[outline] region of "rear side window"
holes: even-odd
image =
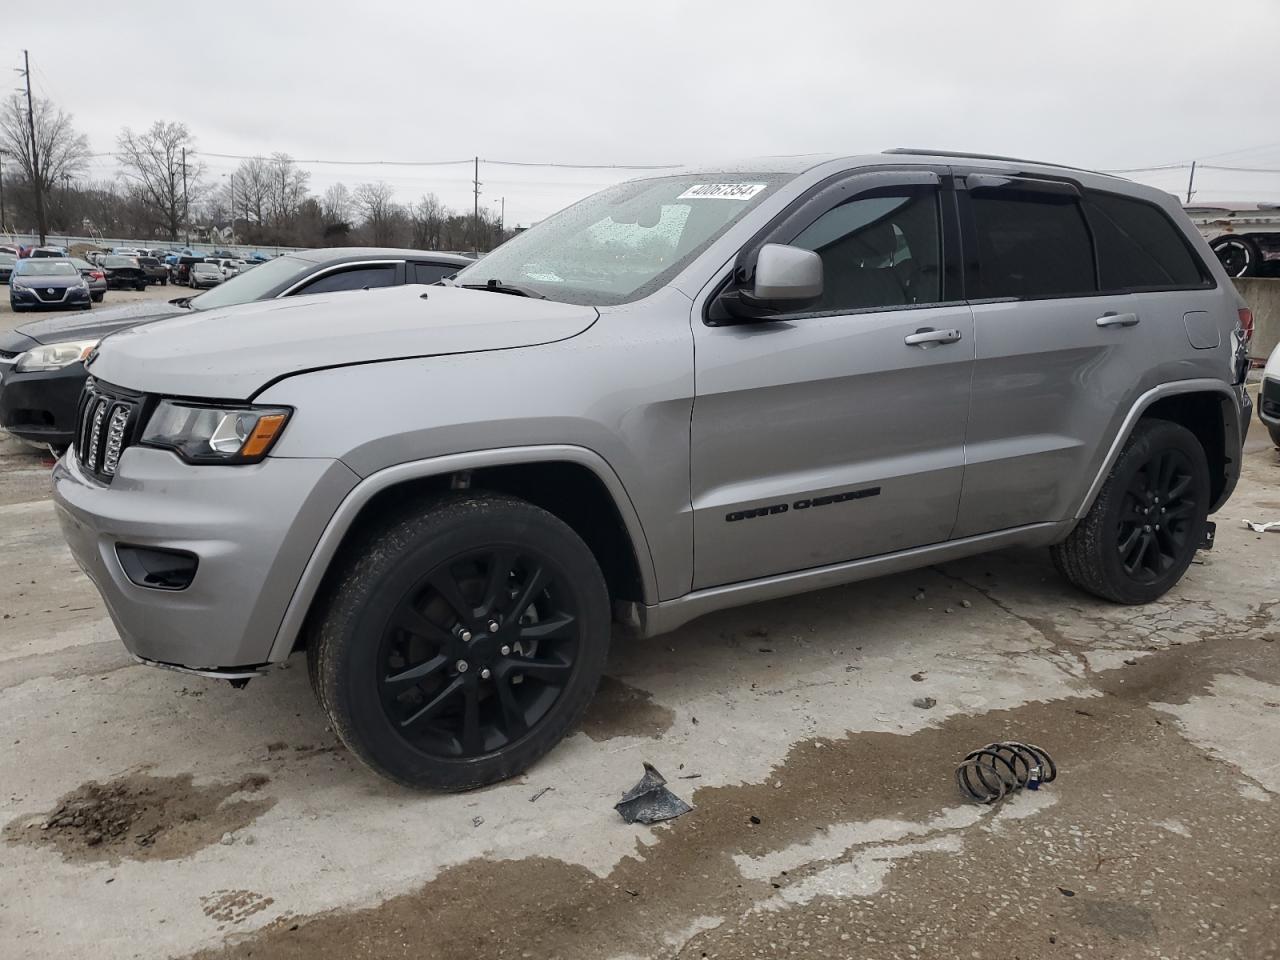
[[[970,292],[970,299],[1005,298],[1040,299],[1096,292],[1093,249],[1079,202],[1075,197],[1001,189],[972,191],[972,203],[978,239],[979,271],[976,289]]]
[[[457,265],[418,262],[413,265],[416,282],[420,284],[433,284],[445,277],[455,274],[461,267]]]
[[[1092,193],[1085,199],[1085,208],[1097,247],[1101,287],[1103,291],[1200,286],[1206,283],[1206,275],[1192,250],[1165,213],[1152,204],[1106,193]]]
[[[295,292],[295,295],[354,290],[389,286],[395,284],[396,272],[396,264],[386,264],[363,266],[324,275]]]

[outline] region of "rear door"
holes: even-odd
[[[1161,357],[1176,361],[1188,351],[1177,293],[1151,297],[1115,272],[1116,224],[1071,181],[975,172],[956,180],[966,254],[966,285],[973,311],[977,349],[963,488],[955,535],[959,537],[1070,517],[1080,504],[1124,414],[1150,381],[1179,378],[1175,369],[1160,370]]]
[[[696,394],[692,422],[692,494],[695,528],[695,589],[851,560],[946,540],[954,524],[961,486],[963,447],[974,352],[970,308],[959,298],[954,208],[939,171],[857,173],[823,186],[759,242],[787,243],[817,251],[824,263],[824,296],[814,307],[758,323],[710,326],[701,315],[695,319]]]

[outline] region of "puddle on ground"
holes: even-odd
[[[626,736],[657,738],[670,729],[674,721],[674,711],[653,702],[649,692],[633,687],[616,678],[605,676],[601,681],[594,698],[579,728],[593,740],[603,741]]]
[[[69,862],[182,859],[248,825],[273,805],[276,799],[257,795],[269,778],[253,774],[237,781],[195,785],[191,774],[162,778],[143,773],[134,773],[106,782],[88,782],[63,796],[53,810],[35,817],[24,817],[10,823],[4,830],[5,842],[55,848]]]

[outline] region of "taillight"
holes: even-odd
[[[1250,344],[1254,330],[1254,319],[1251,310],[1247,307],[1242,307],[1238,309],[1238,317],[1240,326],[1242,330],[1242,337],[1245,344]]]
[[[100,271],[93,271],[90,275],[91,279],[97,280],[101,280],[105,279],[105,274]]]

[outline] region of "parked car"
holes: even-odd
[[[216,263],[199,262],[191,265],[189,275],[189,285],[193,288],[198,289],[216,286],[223,282],[223,274]]]
[[[87,310],[91,308],[90,288],[74,265],[67,259],[56,260],[49,258],[28,258],[15,262],[9,281],[9,297],[11,309],[15,312],[43,309],[59,309],[74,308]]]
[[[170,268],[170,280],[175,284],[190,286],[190,268],[193,263],[205,262],[205,257],[184,254],[176,257],[170,262],[166,257],[166,261]]]
[[[16,254],[0,252],[0,283],[8,284],[10,276],[17,261]]]
[[[1272,351],[1264,369],[1259,394],[1259,418],[1267,429],[1274,445],[1280,448],[1280,345]]]
[[[35,247],[29,254],[29,258],[64,258],[69,254],[65,248],[53,246]]]
[[[195,314],[254,301],[409,283],[432,283],[474,261],[438,252],[376,248],[332,248],[303,251],[270,261],[207,292],[171,300],[145,300],[94,312],[91,317],[49,318],[22,325],[12,332],[0,332],[0,426],[21,438],[58,447],[69,445],[73,438],[78,398],[87,378],[83,365],[72,354],[75,349],[90,349],[111,332],[176,316]],[[13,366],[23,355],[56,348],[54,356],[67,360],[60,365],[30,366],[20,373]]]
[[[147,284],[146,274],[135,257],[111,254],[101,258],[99,264],[106,276],[108,287],[112,289],[132,289],[140,291],[144,290]]]
[[[168,285],[169,273],[167,266],[154,256],[147,255],[136,257],[137,261],[145,276],[146,280],[149,284]]]
[[[74,257],[68,259],[76,268],[89,286],[92,302],[102,302],[108,287],[105,273],[103,269],[83,259]]]
[[[244,260],[236,259],[227,259],[225,258],[218,261],[218,266],[224,280],[236,275],[249,267]]]
[[[144,661],[241,683],[302,648],[331,729],[373,770],[407,785],[461,790],[520,774],[579,722],[605,667],[614,612],[651,637],[713,610],[1013,546],[1050,546],[1062,575],[1085,591],[1118,603],[1150,603],[1174,586],[1213,532],[1209,517],[1233,492],[1252,406],[1243,387],[1252,319],[1221,267],[1170,194],[1111,176],[995,157],[898,151],[846,159],[791,158],[669,174],[615,185],[534,226],[440,286],[247,306],[111,336],[90,360],[76,443],[53,470],[54,495],[66,540],[104,598],[127,649]],[[231,282],[256,283],[272,264]]]

